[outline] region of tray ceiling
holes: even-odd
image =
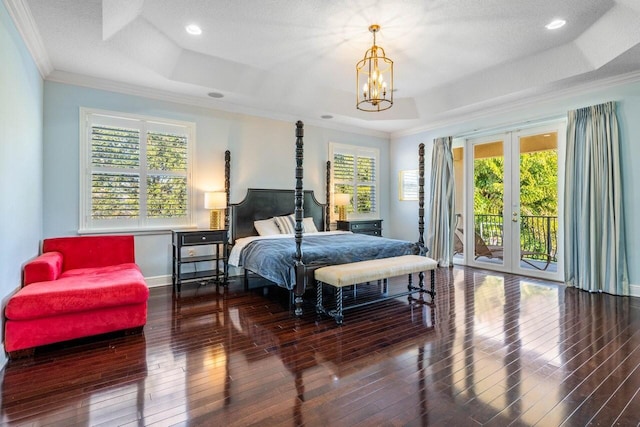
[[[144,91],[168,94],[195,104],[285,119],[289,117],[319,121],[322,115],[332,115],[332,123],[390,133],[415,129],[476,113],[507,102],[616,76],[633,75],[640,70],[640,3],[636,0],[417,0],[391,1],[280,0],[276,1],[140,0],[5,0],[10,10],[22,9],[25,13],[18,27],[30,33],[26,40],[42,44],[38,61],[46,78],[59,81],[100,81]],[[373,41],[367,27],[374,22],[382,26],[377,40],[395,64],[395,106],[381,113],[363,113],[355,108],[355,65]],[[553,32],[544,27],[555,18],[566,19],[567,25]],[[189,36],[184,27],[192,22],[203,28],[200,36]],[[213,91],[225,96],[215,99],[206,95]]]

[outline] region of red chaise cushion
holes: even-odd
[[[149,292],[140,269],[134,264],[89,269],[79,272],[69,271],[64,273],[58,280],[34,283],[24,287],[9,300],[5,310],[6,317],[11,320],[20,320],[40,318],[62,314],[92,310],[101,308],[143,303],[148,299]]]

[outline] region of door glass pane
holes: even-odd
[[[463,212],[464,200],[464,147],[453,148],[453,161],[455,192],[455,210],[456,220],[454,232],[454,258],[458,258],[458,260],[462,260],[464,256],[464,223],[462,214]]]
[[[476,261],[497,264],[503,264],[503,221],[504,199],[504,141],[499,141],[474,145],[474,195],[473,199],[474,257]]]
[[[553,272],[557,271],[558,192],[558,132],[550,132],[520,138],[520,268]]]

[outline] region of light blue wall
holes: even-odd
[[[0,1],[0,201],[0,235],[2,247],[0,254],[0,298],[2,309],[11,294],[21,286],[22,264],[38,254],[43,227],[42,222],[42,115],[43,83],[36,66],[15,27],[3,3]],[[0,351],[0,368],[4,354]]]
[[[400,170],[417,169],[417,152],[419,143],[426,143],[425,164],[425,208],[428,216],[429,187],[431,163],[431,151],[434,137],[456,136],[484,129],[516,127],[520,124],[548,117],[566,117],[567,111],[612,100],[617,101],[621,140],[621,153],[624,206],[626,229],[627,251],[631,284],[640,285],[640,263],[636,262],[640,257],[640,223],[637,219],[640,215],[640,171],[636,162],[640,157],[640,83],[632,83],[594,91],[584,91],[580,94],[542,101],[525,107],[503,108],[500,113],[488,114],[483,118],[456,123],[448,126],[416,134],[394,138],[391,142],[391,200],[398,200],[397,188],[394,184]],[[391,203],[389,227],[391,234],[398,238],[415,240],[417,233],[417,202],[405,202]],[[427,217],[424,224],[428,223]]]
[[[44,127],[44,171],[45,187],[44,206],[46,214],[44,220],[44,237],[77,235],[79,214],[79,108],[83,107],[131,113],[192,122],[196,122],[196,165],[194,178],[198,193],[197,223],[202,227],[208,227],[208,212],[202,208],[203,191],[224,188],[224,153],[228,148],[231,152],[231,202],[240,202],[248,188],[293,188],[295,183],[295,122],[284,122],[145,98],[66,84],[45,82]],[[329,141],[379,148],[381,154],[380,183],[382,218],[388,217],[389,171],[389,139],[305,125],[305,143],[304,182],[305,188],[314,190],[321,201],[325,198],[325,172]],[[136,236],[136,257],[146,277],[165,277],[171,274],[171,248],[169,234]]]

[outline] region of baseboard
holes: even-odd
[[[165,286],[172,286],[172,275],[163,275],[161,276],[157,276],[145,277],[145,280],[149,288]],[[229,277],[234,277],[243,275],[242,269],[229,267]]]
[[[3,371],[8,361],[7,355],[5,351],[4,350],[4,341],[0,342],[0,349],[3,349],[0,353],[0,384],[3,382],[1,382],[3,375]]]
[[[630,295],[634,297],[640,297],[640,284],[630,284]]]
[[[172,277],[169,275],[162,275],[164,276],[159,276],[145,277],[145,280],[149,288],[164,286],[172,285]]]

